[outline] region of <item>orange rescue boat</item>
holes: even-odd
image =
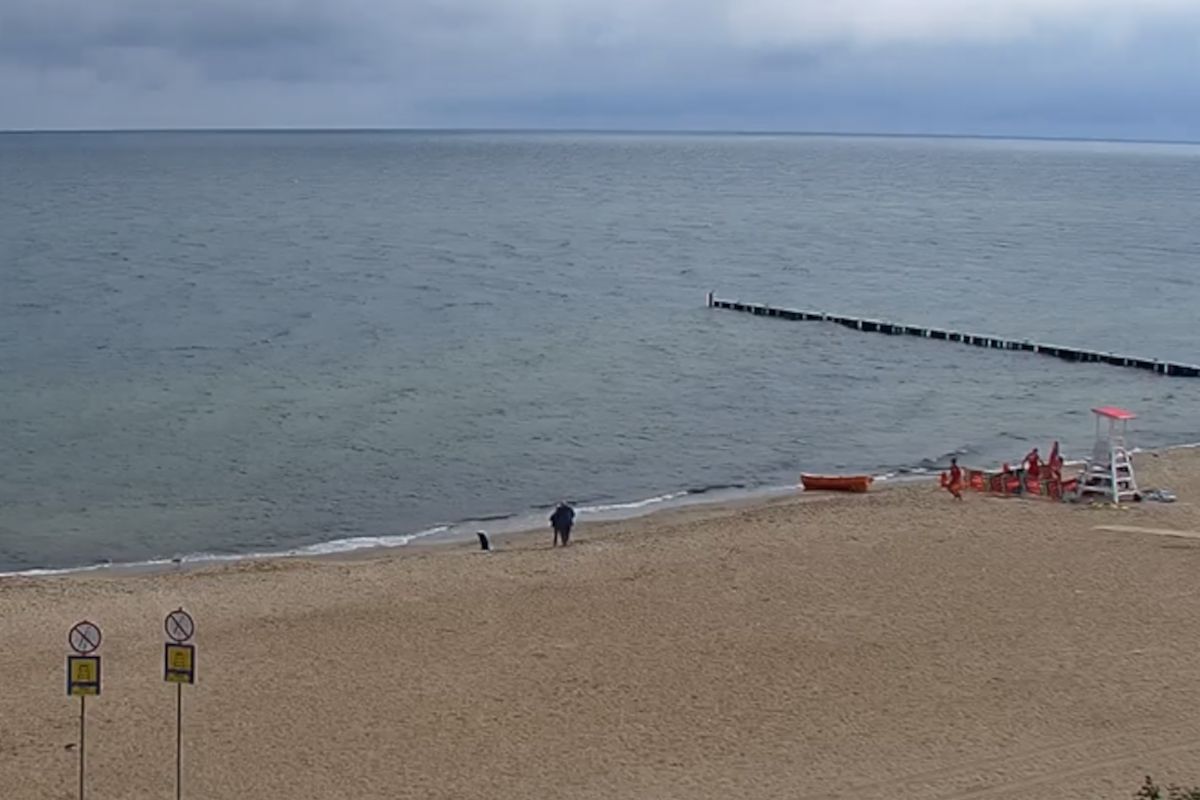
[[[869,475],[844,475],[838,476],[801,474],[801,482],[805,490],[841,491],[846,492],[866,492],[874,479]]]

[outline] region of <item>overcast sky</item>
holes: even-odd
[[[228,127],[469,127],[780,130],[1003,134],[1200,140],[1200,0],[0,0],[0,129]]]

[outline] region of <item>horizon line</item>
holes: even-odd
[[[1115,137],[1072,135],[930,132],[805,130],[736,128],[637,128],[529,127],[356,126],[294,127],[278,126],[242,127],[213,126],[209,127],[129,128],[0,128],[0,135],[69,134],[147,134],[227,133],[401,133],[484,134],[559,134],[681,136],[776,136],[850,138],[937,139],[965,139],[1003,141],[1027,141],[1174,145],[1200,145],[1200,140],[1133,137]]]

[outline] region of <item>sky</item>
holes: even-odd
[[[166,128],[528,128],[868,132],[1200,140],[1200,0],[0,0],[0,130]]]

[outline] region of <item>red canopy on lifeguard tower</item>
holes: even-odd
[[[1115,420],[1122,421],[1127,421],[1136,418],[1136,414],[1128,410],[1112,406],[1103,406],[1091,409],[1095,414]]]

